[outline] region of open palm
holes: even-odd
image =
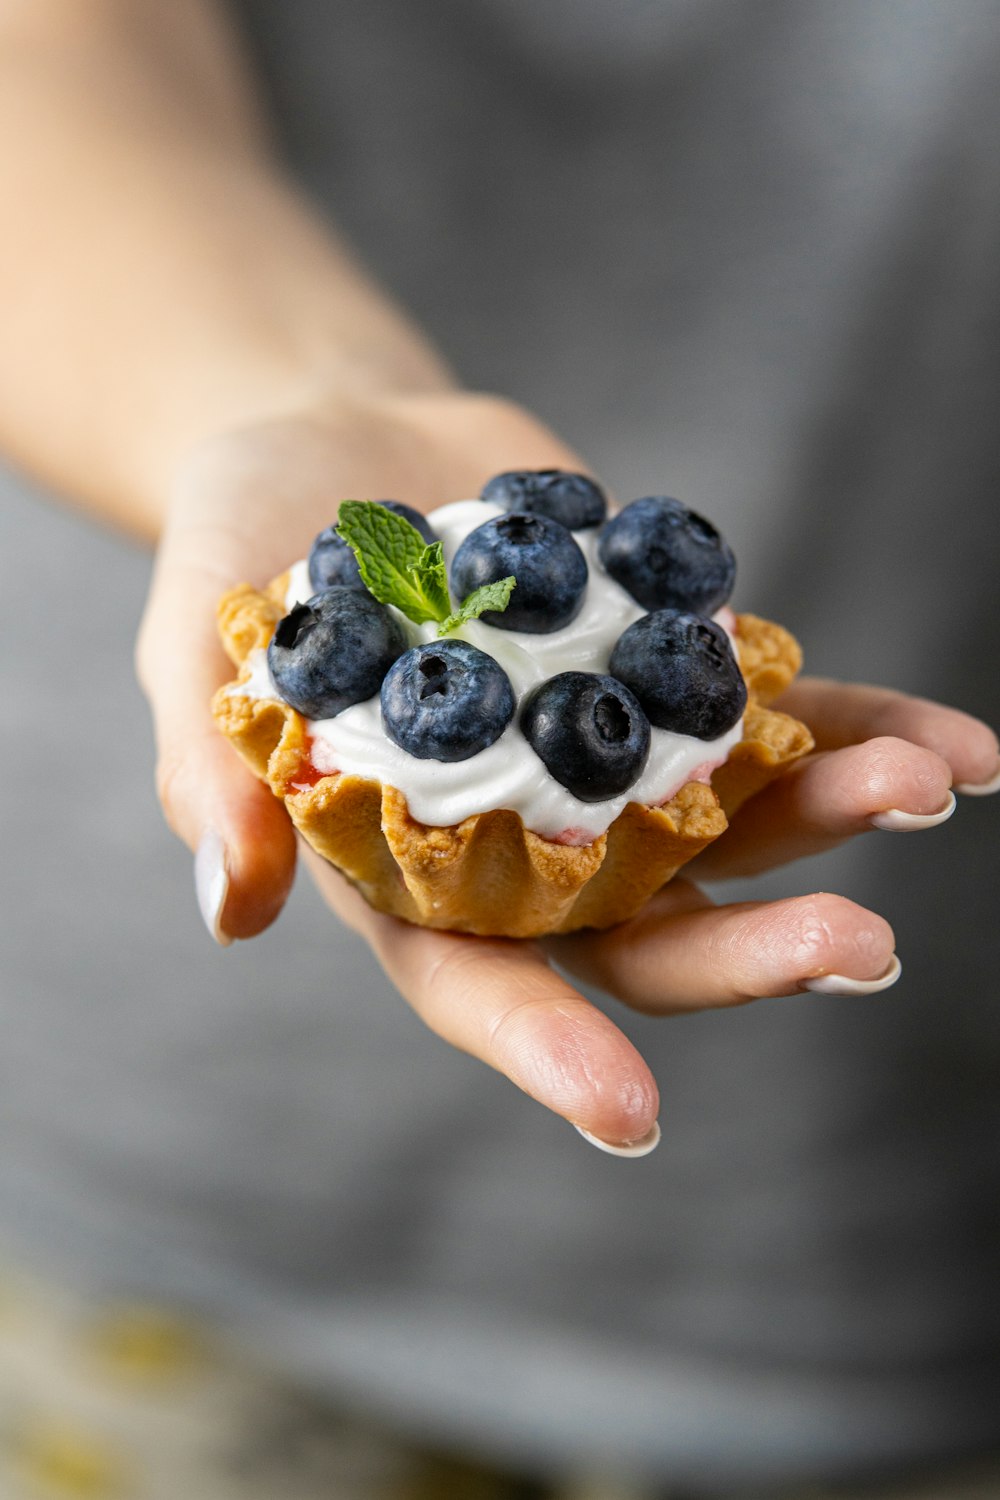
[[[606,932],[584,932],[537,942],[481,938],[420,929],[375,912],[337,872],[307,850],[308,865],[332,909],[368,940],[389,976],[429,1026],[450,1042],[485,1061],[599,1142],[640,1152],[655,1143],[658,1097],[651,1071],[623,1033],[554,969],[552,964],[646,1012],[664,1015],[817,988],[832,992],[884,988],[897,974],[891,929],[881,917],[834,894],[716,906],[695,882],[753,874],[824,849],[873,827],[924,828],[949,815],[952,782],[978,790],[997,773],[998,743],[988,728],[958,711],[878,688],[803,678],[779,704],[811,727],[818,749],[743,806],[728,830],[634,919]],[[215,728],[209,709],[212,693],[232,672],[217,640],[214,611],[219,595],[243,579],[260,587],[302,555],[344,498],[396,498],[424,510],[477,492],[486,476],[507,468],[584,467],[560,441],[522,410],[493,398],[447,394],[310,410],[221,437],[197,451],[184,468],[166,524],[138,649],[139,673],[157,721],[160,794],[169,823],[201,857],[212,923],[220,940],[251,937],[275,919],[295,872],[296,838],[279,801],[241,765]]]

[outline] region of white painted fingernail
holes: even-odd
[[[646,1135],[637,1141],[621,1145],[612,1144],[594,1135],[578,1125],[573,1126],[583,1138],[598,1149],[606,1153],[621,1157],[640,1157],[650,1154],[660,1142],[661,1132],[658,1123],[655,1123]]]
[[[229,888],[229,876],[226,866],[226,851],[222,838],[214,828],[207,828],[202,837],[195,856],[195,882],[198,905],[207,929],[215,941],[221,946],[228,946],[233,940],[222,928],[221,919]]]
[[[988,782],[976,784],[972,783],[959,783],[955,785],[955,791],[967,796],[987,796],[1000,792],[1000,769]]]
[[[868,820],[871,826],[886,831],[908,832],[931,828],[942,823],[952,816],[957,804],[953,793],[949,791],[947,803],[941,810],[935,813],[925,815],[905,812],[899,809],[891,809],[872,815]]]
[[[812,992],[837,995],[861,995],[875,993],[889,988],[899,979],[901,972],[901,964],[899,958],[894,954],[887,969],[881,977],[871,980],[860,980],[836,974],[828,974],[801,981],[801,987]]]

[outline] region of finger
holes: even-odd
[[[374,912],[337,872],[309,852],[304,856],[326,899],[344,919],[367,939],[387,974],[429,1028],[445,1040],[501,1072],[527,1094],[601,1142],[620,1148],[655,1143],[659,1101],[656,1085],[646,1063],[622,1031],[554,971],[536,944],[512,940],[479,938],[424,929]]]
[[[268,925],[280,911],[291,885],[295,861],[295,835],[280,803],[242,764],[215,726],[209,706],[213,691],[234,674],[215,633],[215,607],[220,596],[243,572],[246,559],[239,556],[239,543],[222,532],[177,520],[163,537],[137,650],[138,676],[152,708],[157,744],[157,785],[167,824],[197,853],[195,874],[199,902],[206,925],[219,942],[250,937]]]
[[[546,940],[546,949],[561,967],[640,1010],[659,1015],[740,1004],[756,998],[792,995],[813,987],[832,993],[857,993],[888,986],[898,975],[892,930],[881,917],[837,895],[822,893],[767,903],[758,902],[715,907],[693,884],[675,880],[633,920],[604,932],[583,932]]]
[[[1000,750],[996,734],[981,721],[961,711],[884,688],[860,684],[843,684],[826,679],[803,678],[791,686],[775,706],[807,723],[820,750],[835,749],[878,736],[906,739],[936,753],[949,764],[958,791],[982,789],[997,777],[1000,767]]]
[[[695,880],[745,877],[834,847],[851,837],[877,827],[902,831],[934,826],[954,812],[950,766],[940,756],[905,740],[879,737],[859,745],[807,757],[797,763],[740,808],[723,836],[707,849],[688,867]]]

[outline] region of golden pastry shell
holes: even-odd
[[[240,675],[216,693],[212,706],[216,722],[254,773],[271,787],[308,843],[347,877],[376,909],[421,925],[484,935],[527,937],[614,925],[634,915],[682,866],[723,833],[737,807],[813,746],[806,726],[767,705],[791,683],[802,661],[797,641],[782,627],[749,614],[737,615],[735,638],[749,697],[742,737],[708,783],[689,781],[666,803],[654,808],[630,802],[605,832],[584,848],[554,843],[525,828],[518,814],[502,809],[471,816],[455,826],[429,826],[412,819],[401,791],[348,773],[317,776],[310,765],[307,720],[279,700],[248,697],[238,690],[248,677],[251,652],[266,647],[285,610],[287,573],[261,591],[244,584],[223,596],[218,613],[221,640]]]

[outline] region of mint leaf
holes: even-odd
[[[395,606],[417,625],[430,621],[439,623],[438,637],[489,610],[501,612],[506,608],[516,581],[513,576],[483,586],[471,592],[456,611],[452,610],[441,541],[426,545],[420,533],[404,518],[372,501],[345,501],[341,503],[337,532],[354,552],[364,584],[378,602]]]
[[[415,623],[444,620],[450,608],[441,543],[426,546],[419,532],[404,518],[373,502],[346,501],[341,504],[337,532],[351,548],[357,559],[362,579],[369,591],[379,602],[396,606]]]
[[[503,579],[481,586],[468,595],[457,610],[445,618],[438,631],[438,637],[443,636],[461,624],[479,617],[486,610],[501,612],[505,610],[516,583],[515,576],[509,576]]]
[[[424,548],[413,571],[417,586],[435,612],[431,618],[442,621],[451,611],[451,603],[444,560],[442,543],[438,541]]]

